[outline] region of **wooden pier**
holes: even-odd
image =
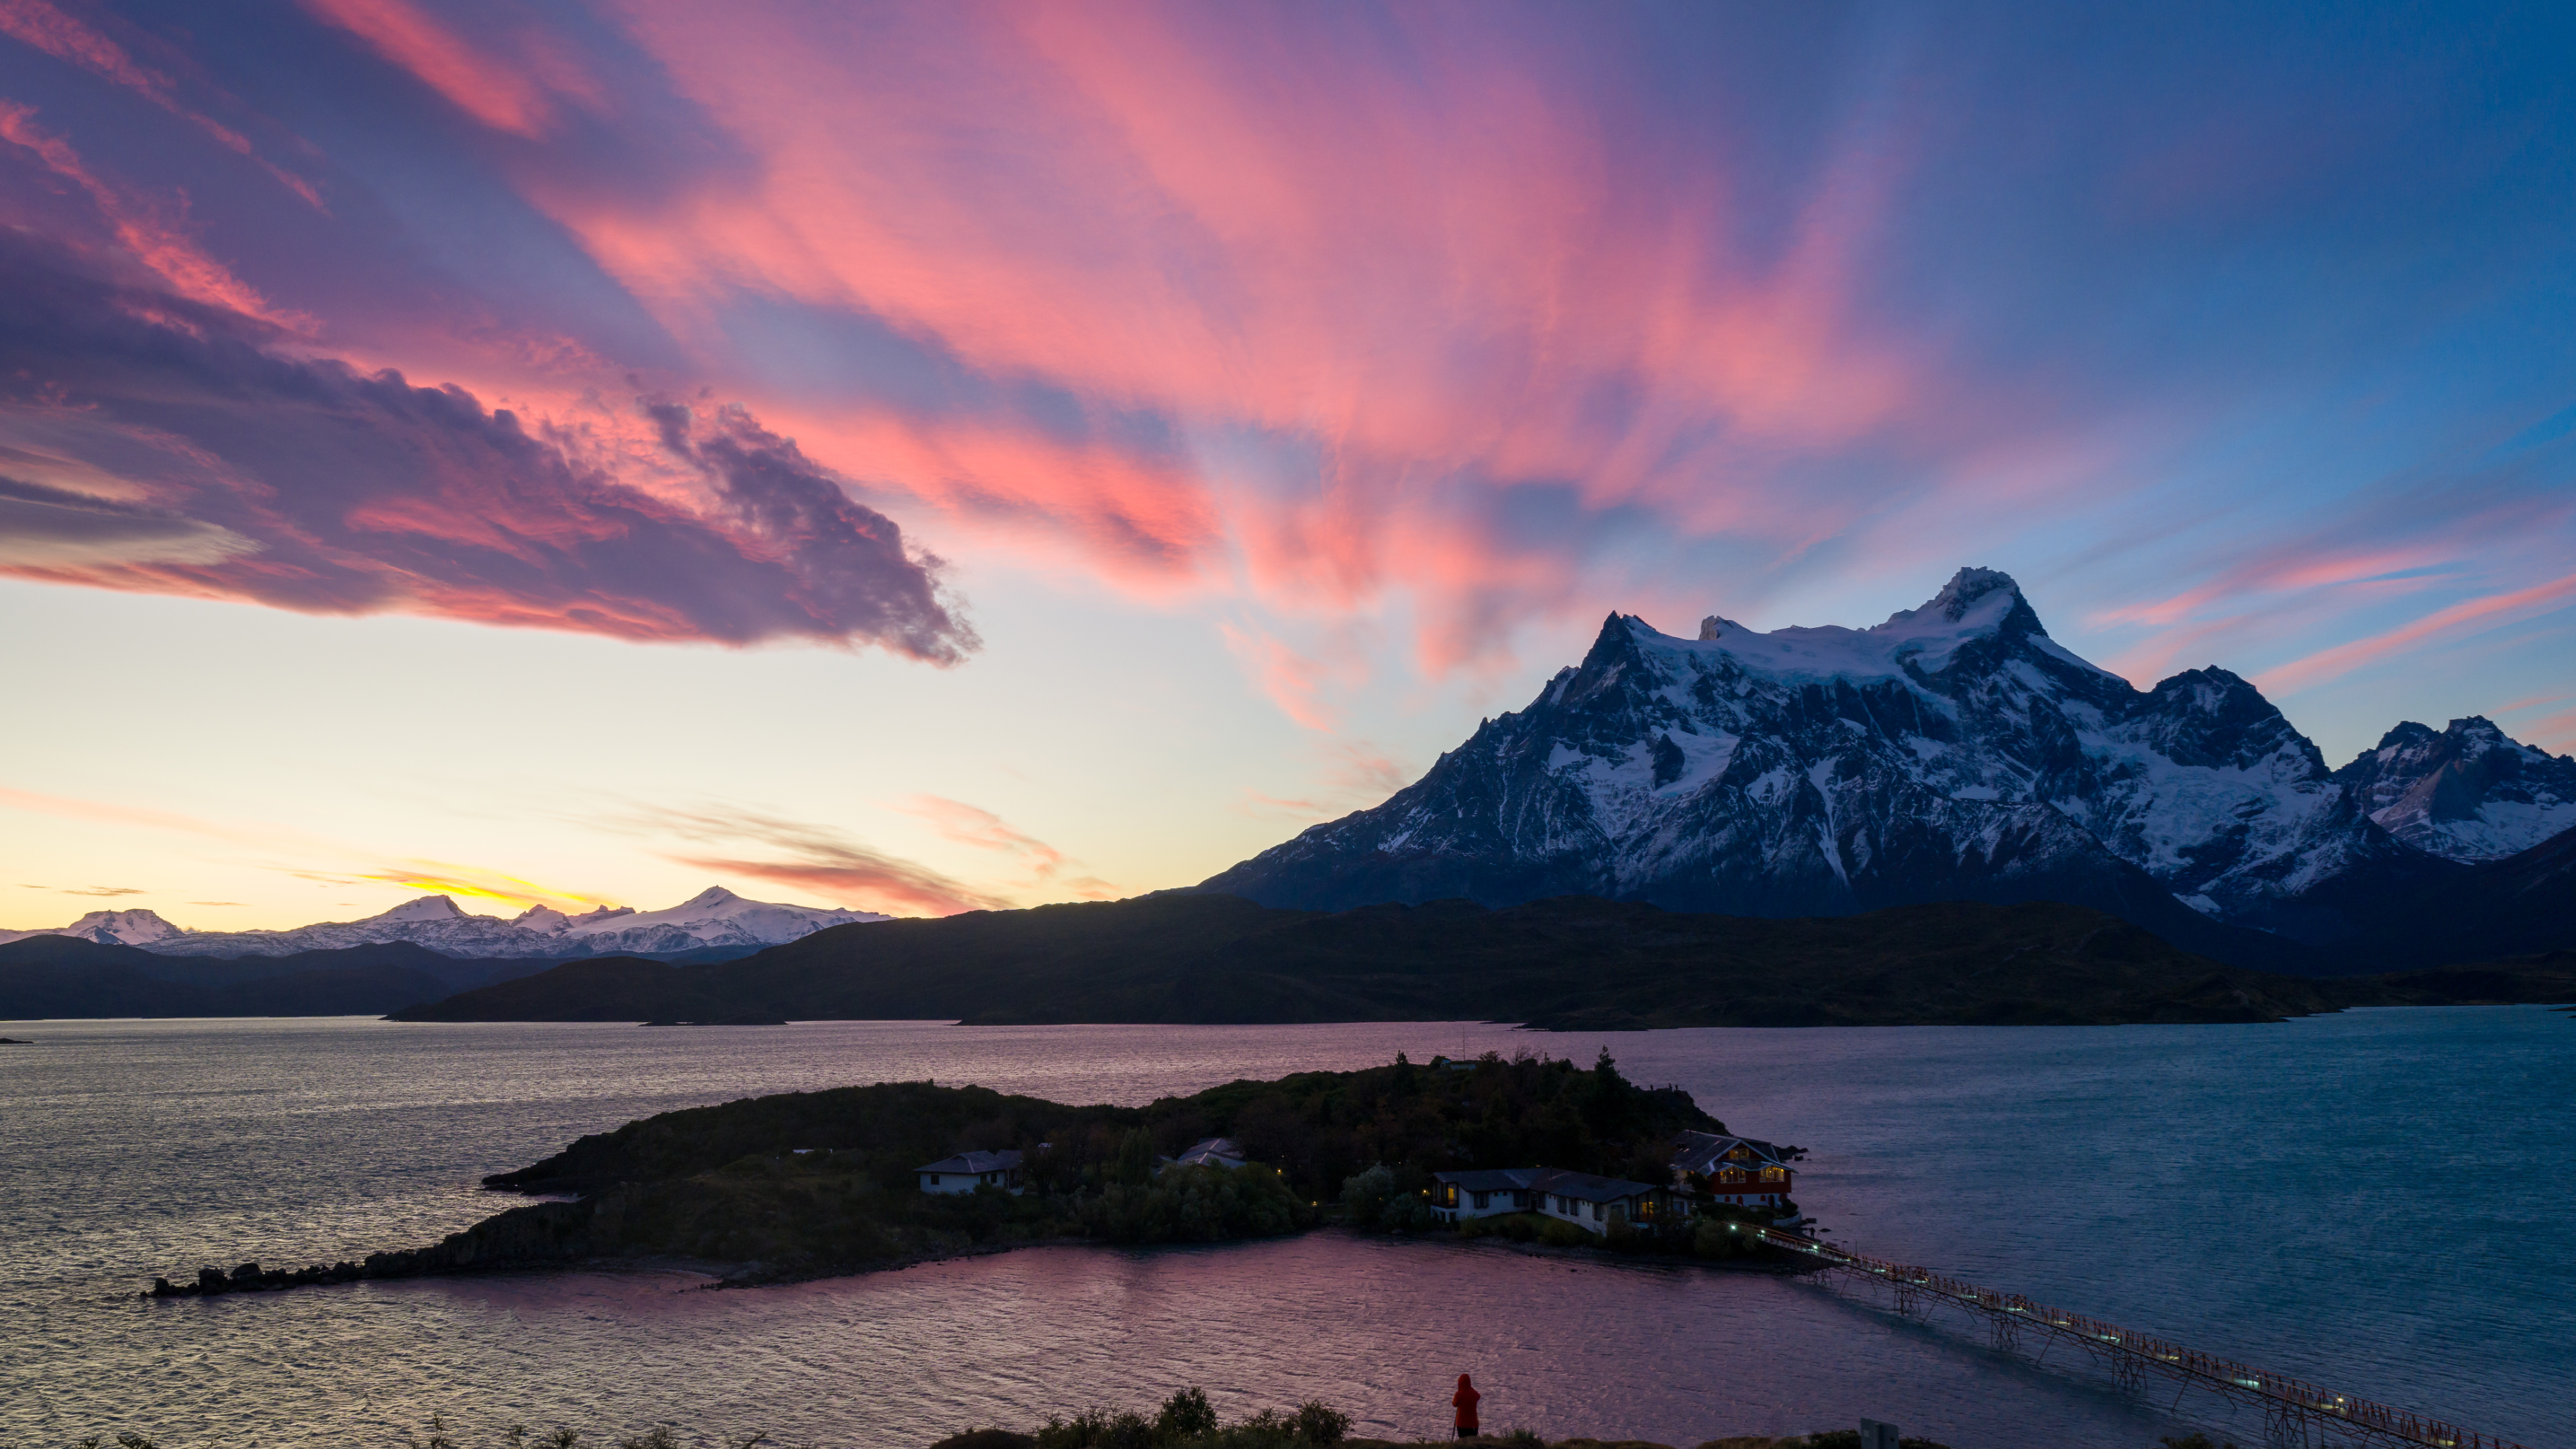
[[[2018,1349],[2024,1334],[2050,1337],[2082,1348],[2124,1385],[2136,1388],[2150,1375],[2183,1383],[2262,1408],[2270,1443],[2282,1449],[2324,1449],[2339,1444],[2439,1449],[2525,1449],[2519,1444],[2317,1386],[2077,1314],[2038,1304],[2020,1295],[1999,1293],[1916,1266],[1898,1264],[1792,1233],[1749,1226],[1757,1240],[1888,1288],[1899,1310],[1910,1313],[1926,1302],[1946,1303],[1982,1317],[1997,1348]]]

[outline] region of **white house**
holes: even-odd
[[[1015,1149],[998,1152],[967,1152],[917,1168],[921,1192],[933,1194],[953,1194],[970,1193],[983,1186],[999,1187],[1017,1196],[1024,1191],[1022,1167],[1024,1155]]]
[[[1690,1174],[1699,1176],[1711,1201],[1742,1206],[1782,1207],[1789,1199],[1795,1172],[1787,1166],[1791,1151],[1759,1140],[1685,1130],[1675,1137],[1672,1165],[1676,1186],[1685,1185]]]
[[[1542,1168],[1470,1170],[1435,1174],[1434,1207],[1447,1222],[1532,1210],[1532,1181],[1546,1171]]]
[[[1562,1170],[1534,1167],[1438,1173],[1432,1196],[1433,1209],[1447,1222],[1511,1212],[1531,1211],[1604,1234],[1613,1222],[1644,1223],[1666,1213],[1688,1214],[1687,1202],[1655,1185]]]

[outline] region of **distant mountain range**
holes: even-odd
[[[1326,910],[1463,897],[1495,908],[1572,893],[1757,917],[1820,916],[1943,900],[2072,902],[2118,915],[2188,949],[2234,964],[2309,971],[2353,970],[2576,945],[2576,888],[2533,897],[2531,874],[2575,888],[2546,848],[2576,827],[2576,761],[2513,742],[2484,718],[2455,719],[2444,732],[2407,722],[2339,771],[2249,682],[2218,667],[2184,671],[2143,692],[2053,642],[2015,581],[1999,571],[1964,568],[1927,603],[1871,627],[1752,629],[1713,615],[1687,640],[1613,613],[1582,663],[1560,671],[1525,709],[1493,719],[1387,803],[1314,827],[1198,886],[1274,906]],[[2445,928],[2470,926],[2490,899],[2511,901],[2531,930],[2492,951],[2447,939]]]
[[[0,945],[0,1019],[145,1017],[376,1015],[546,970],[556,959],[454,958],[410,942],[387,942],[275,956],[220,958],[169,955],[70,935],[37,933]]]
[[[450,957],[560,960],[595,955],[725,952],[736,955],[793,940],[825,927],[890,920],[877,913],[750,901],[720,887],[712,887],[678,906],[654,912],[604,906],[576,917],[538,905],[511,919],[468,914],[446,895],[426,895],[360,921],[322,923],[284,930],[205,932],[181,930],[148,909],[90,913],[68,926],[49,930],[0,932],[0,944],[40,935],[75,937],[98,944],[129,946],[164,955],[203,957],[277,957],[404,941]]]

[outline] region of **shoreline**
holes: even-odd
[[[228,1272],[205,1266],[191,1282],[158,1277],[135,1297],[156,1301],[229,1296],[351,1284],[589,1272],[613,1274],[693,1273],[711,1280],[682,1291],[756,1289],[864,1277],[934,1264],[1052,1248],[1092,1248],[1134,1252],[1222,1249],[1326,1234],[1357,1242],[1448,1246],[1513,1252],[1521,1256],[1778,1276],[1802,1276],[1824,1271],[1819,1265],[1774,1249],[1748,1258],[1712,1260],[1678,1255],[1622,1254],[1600,1245],[1563,1246],[1491,1235],[1467,1237],[1453,1231],[1366,1233],[1342,1223],[1325,1223],[1283,1234],[1207,1242],[1126,1244],[1095,1237],[1061,1236],[1018,1242],[974,1244],[860,1265],[807,1271],[769,1269],[760,1260],[732,1261],[668,1255],[603,1256],[564,1260],[459,1265],[452,1268],[373,1270],[367,1265],[388,1254],[371,1254],[367,1262],[274,1269],[250,1261]]]

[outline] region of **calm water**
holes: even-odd
[[[1460,1024],[1283,1028],[985,1028],[849,1023],[719,1031],[295,1021],[53,1023],[8,1029],[39,1044],[0,1049],[0,1446],[27,1449],[130,1428],[176,1446],[383,1442],[442,1408],[478,1440],[512,1419],[629,1432],[661,1419],[707,1435],[762,1427],[795,1444],[917,1446],[973,1422],[1030,1423],[1054,1407],[1143,1402],[1198,1382],[1230,1413],[1320,1395],[1384,1433],[1437,1433],[1454,1373],[1476,1373],[1490,1424],[1679,1442],[1888,1419],[1963,1448],[2149,1445],[2186,1425],[2259,1441],[2261,1427],[2196,1394],[2126,1394],[2080,1363],[1998,1355],[1965,1320],[1908,1321],[1822,1282],[1319,1235],[1213,1250],[1037,1250],[795,1287],[709,1293],[683,1275],[563,1274],[377,1284],[153,1305],[130,1296],[150,1274],[249,1259],[302,1264],[431,1240],[503,1206],[474,1182],[642,1114],[758,1093],[924,1076],[1076,1101],[1140,1102],[1241,1077],[1530,1045],[1587,1060],[1602,1040]],[[1848,1242],[2547,1448],[2576,1446],[2575,1021],[2536,1008],[2362,1012],[2262,1028],[1685,1030],[1607,1038],[1633,1078],[1682,1084],[1735,1129],[1809,1146],[1799,1198]]]

